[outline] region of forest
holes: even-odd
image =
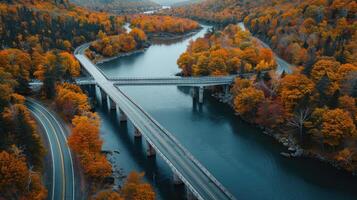
[[[119,0],[121,1],[113,0],[70,0],[74,3],[81,6],[94,10],[108,12],[123,15],[128,14],[132,14],[144,12],[161,8],[161,6],[153,1],[149,0]]]
[[[201,2],[183,6],[174,7],[168,10],[162,10],[160,14],[176,16],[185,17],[200,21],[207,23],[215,24],[219,24],[222,26],[227,26],[225,25],[241,22],[248,13],[250,9],[254,8],[258,6],[270,5],[271,1],[263,0],[253,0],[255,1],[247,0],[206,0]]]
[[[43,181],[44,163],[44,155],[48,153],[41,135],[33,118],[25,105],[25,96],[33,95],[28,84],[33,79],[41,80],[43,85],[38,98],[55,102],[53,106],[66,121],[72,124],[72,133],[69,139],[69,146],[76,154],[81,164],[88,188],[88,197],[93,196],[94,199],[105,199],[109,196],[115,199],[135,199],[140,198],[153,199],[155,194],[150,186],[142,181],[142,174],[132,172],[120,192],[109,190],[104,180],[112,175],[112,165],[101,151],[102,142],[99,136],[99,117],[92,110],[87,96],[78,86],[71,84],[74,78],[80,76],[80,66],[72,53],[75,47],[85,42],[95,40],[100,35],[111,36],[123,33],[124,17],[116,16],[101,12],[94,12],[74,5],[65,0],[45,1],[9,0],[0,2],[0,92],[0,199],[47,199],[48,193]],[[140,40],[146,37],[142,31],[134,30],[130,35],[140,44]],[[86,131],[91,127],[91,132]]]
[[[137,51],[142,50],[150,46],[148,39],[144,31],[138,28],[134,28],[128,33],[122,33],[118,35],[108,36],[104,32],[99,32],[98,36],[98,40],[92,42],[90,46],[86,51],[86,56],[95,62],[103,60],[105,58],[109,58],[118,56],[122,55],[126,53],[132,53]]]
[[[41,131],[26,105],[26,97],[33,97],[41,100],[58,113],[71,130],[68,143],[81,169],[88,199],[104,200],[109,199],[155,199],[154,187],[144,182],[144,173],[130,172],[119,189],[113,190],[107,178],[113,175],[113,166],[102,151],[103,141],[100,136],[101,119],[91,106],[90,100],[85,91],[73,83],[81,74],[80,64],[73,55],[74,49],[83,43],[92,42],[85,54],[95,62],[143,50],[150,46],[151,40],[156,37],[169,38],[193,33],[200,29],[199,21],[215,25],[204,36],[190,42],[186,50],[176,61],[182,76],[215,76],[238,75],[231,87],[228,103],[239,119],[258,127],[294,151],[289,157],[303,156],[317,158],[352,173],[357,174],[357,4],[355,0],[301,0],[297,1],[279,0],[209,0],[165,10],[153,15],[136,14],[148,9],[148,5],[157,8],[156,4],[144,1],[122,4],[115,1],[101,8],[94,0],[89,3],[79,0],[73,1],[98,11],[80,7],[66,0],[0,0],[0,195],[0,199],[20,199],[39,200],[48,198],[44,174],[46,168],[44,161],[48,151]],[[277,72],[276,54],[292,65],[291,73],[287,71]],[[38,93],[32,92],[28,84],[33,80],[41,81],[43,85]],[[130,23],[131,31],[127,33],[124,27],[124,23]],[[241,30],[237,22],[243,22],[248,30]],[[266,48],[256,37],[268,44],[271,48]],[[112,13],[127,14],[131,15],[117,15]]]
[[[155,15],[133,15],[128,17],[132,27],[140,28],[141,29],[150,36],[150,35],[163,33],[182,34],[196,30],[200,28],[199,24],[195,21],[188,19],[175,17]]]
[[[249,32],[241,30],[240,26],[233,25],[229,25],[222,31],[213,31],[206,34],[204,38],[200,38],[191,42],[186,52],[180,56],[177,62],[179,67],[181,68],[184,76],[219,76],[231,74],[241,74],[253,72],[257,73],[260,72],[275,69],[277,65],[272,51],[259,45],[257,41],[253,40]]]
[[[340,168],[353,172],[357,172],[357,151],[356,147],[357,137],[357,66],[356,59],[357,55],[356,2],[351,0],[307,0],[303,1],[276,1],[260,6],[255,6],[251,10],[241,9],[243,16],[236,15],[238,20],[243,19],[250,32],[269,44],[280,55],[295,66],[291,75],[284,72],[280,75],[273,71],[266,73],[258,73],[254,76],[249,78],[237,78],[231,90],[232,94],[232,104],[236,113],[243,119],[251,123],[258,125],[278,139],[288,138],[299,151],[294,156],[318,157]],[[220,49],[221,58],[224,54],[220,46],[229,47],[232,52],[232,45],[237,38],[226,37],[220,30],[210,34],[191,43],[187,50],[178,60],[178,64],[182,69],[183,75],[197,76],[202,75],[219,75],[240,73],[248,64],[254,71],[262,59],[258,50],[247,52],[246,41],[238,37],[238,46],[240,50],[234,58],[239,58],[238,65],[230,65],[232,62],[229,56],[222,59],[216,59],[216,51],[206,52],[213,47]],[[208,5],[209,1],[186,7],[182,7],[172,11],[176,15],[200,19],[200,13],[214,16],[217,12],[196,11],[192,16],[184,13],[192,13],[191,9]],[[236,6],[237,1],[223,1],[214,8],[227,7],[226,3]],[[211,20],[220,25],[227,23],[225,19]],[[254,49],[259,49],[259,43],[250,42]],[[222,36],[217,46],[217,35]],[[228,23],[237,23],[235,20]]]

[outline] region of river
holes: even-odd
[[[170,132],[239,200],[251,200],[270,199],[274,200],[297,199],[311,200],[320,199],[357,199],[357,179],[346,173],[338,171],[330,166],[315,160],[301,158],[293,159],[282,157],[279,153],[287,150],[270,137],[265,135],[257,128],[240,121],[233,113],[232,109],[211,97],[209,92],[205,91],[204,105],[200,105],[193,101],[189,93],[189,88],[170,86],[127,86],[122,89],[130,96]],[[109,113],[104,107],[95,107],[102,119],[101,133],[104,143],[104,150],[119,151],[119,154],[114,154],[113,161],[127,173],[133,170],[146,173],[145,179],[154,186],[158,199],[183,199],[184,193],[183,187],[174,187],[171,181],[172,172],[165,162],[158,156],[154,158],[147,158],[146,156],[144,140],[133,139],[133,128],[131,124],[118,124],[115,114]],[[190,40],[204,35],[209,27],[205,26],[200,32],[188,39],[167,43],[154,43],[146,52],[114,60],[100,65],[101,69],[109,76],[155,77],[172,76],[180,71],[177,66],[176,61],[180,54],[184,52]]]

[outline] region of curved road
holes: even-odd
[[[66,130],[55,115],[38,102],[32,99],[28,98],[26,104],[28,108],[40,126],[44,131],[48,141],[51,155],[52,165],[52,182],[50,188],[48,188],[49,196],[48,194],[48,199],[53,200],[75,200],[75,186],[74,173],[73,162],[71,152],[67,143],[66,134]]]

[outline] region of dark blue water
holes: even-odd
[[[227,106],[216,101],[206,92],[203,106],[194,102],[189,94],[189,88],[170,86],[129,86],[122,89],[137,102],[180,141],[225,187],[239,199],[247,200],[263,199],[357,199],[357,180],[349,175],[338,171],[328,165],[309,159],[291,159],[280,156],[280,152],[287,150],[271,138],[265,135],[257,128],[242,122],[234,115],[232,109]],[[135,140],[133,136],[133,128],[131,124],[119,124],[114,113],[108,113],[105,108],[96,107],[102,119],[102,135],[105,150],[117,150],[121,153],[114,156],[115,163],[127,173],[133,170],[145,172],[147,181],[153,185],[158,195],[158,199],[182,199],[184,195],[184,187],[174,187],[171,182],[172,174],[168,166],[159,156],[148,159],[145,152],[146,144],[144,140]],[[173,75],[179,71],[176,61],[180,54],[185,51],[190,39],[186,39],[172,44],[158,44],[152,46],[144,53],[120,59],[100,65],[102,69],[108,76],[166,76]],[[202,36],[206,29],[198,33],[195,37]]]

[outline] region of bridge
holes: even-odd
[[[106,99],[108,108],[116,111],[120,117],[120,122],[130,120],[135,128],[134,137],[144,137],[147,142],[147,156],[154,156],[158,154],[163,158],[173,171],[173,179],[175,184],[184,183],[188,189],[188,198],[196,198],[200,200],[231,200],[236,198],[227,191],[225,187],[196,159],[192,156],[190,152],[183,147],[177,139],[154,119],[142,108],[129,97],[117,86],[121,83],[126,84],[138,82],[132,79],[120,80],[112,80],[105,76],[83,53],[88,44],[79,47],[75,52],[75,56],[81,64],[84,69],[92,76],[95,81],[95,88],[99,102]],[[170,82],[174,83],[174,80],[146,80],[142,79],[141,82],[143,84],[147,81],[154,83]],[[192,84],[197,85],[196,80],[191,79]],[[204,85],[198,84],[202,89]],[[187,79],[187,86],[190,79]],[[213,85],[212,80],[209,80]]]

